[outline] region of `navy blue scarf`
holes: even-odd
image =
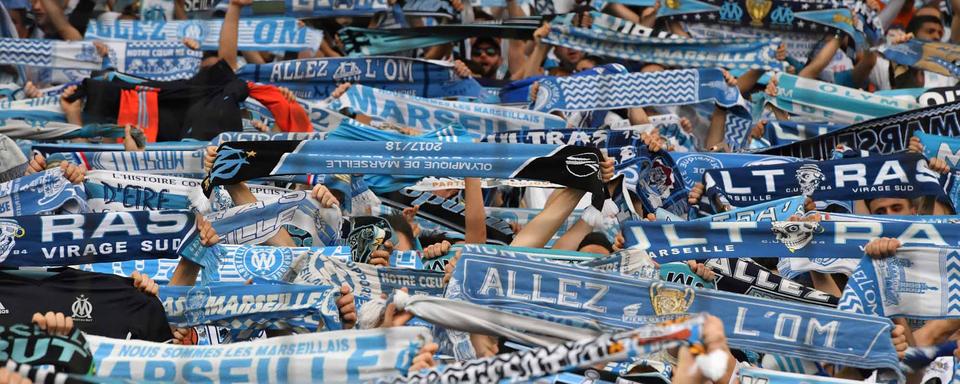
[[[862,247],[876,237],[896,237],[902,244],[924,246],[960,246],[960,232],[955,224],[897,222],[771,222],[767,221],[751,222],[661,222],[631,221],[623,224],[622,229],[627,247],[645,251],[658,262],[665,262],[732,257],[822,258],[825,254],[835,258],[860,258],[863,253]]]
[[[244,66],[237,73],[238,77],[246,80],[273,84],[291,89],[301,98],[310,99],[325,99],[341,83],[363,84],[367,86],[429,98],[457,96],[479,96],[481,91],[480,85],[472,78],[462,79],[454,74],[451,66],[423,60],[400,57],[366,57],[362,58],[339,58],[305,59]]]
[[[812,163],[795,163],[736,168],[713,169],[706,172],[704,178],[707,196],[721,198],[732,205],[741,207],[797,195],[810,196],[816,200],[856,200],[868,194],[871,198],[890,197],[895,198],[910,198],[918,196],[938,196],[942,194],[941,175],[929,169],[925,158],[918,154],[898,154],[894,155],[843,159]]]
[[[162,258],[174,258],[182,256],[204,266],[209,265],[209,255],[217,253],[211,249],[200,246],[199,237],[194,228],[194,214],[186,211],[139,211],[37,216],[20,216],[10,219],[0,219],[0,266],[60,266],[90,263]]]

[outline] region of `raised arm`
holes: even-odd
[[[76,41],[83,40],[83,37],[80,33],[69,21],[63,9],[57,0],[40,0],[42,6],[52,26],[60,36],[62,40],[69,41]]]
[[[219,40],[218,57],[222,60],[226,61],[228,65],[235,70],[238,68],[237,60],[238,44],[238,34],[240,13],[242,8],[251,4],[253,0],[231,0],[228,9],[222,23]]]
[[[465,178],[464,202],[465,206],[465,242],[469,244],[481,244],[485,243],[487,238],[486,227],[486,216],[481,185],[481,180],[477,178]]]

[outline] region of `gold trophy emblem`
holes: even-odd
[[[666,286],[662,283],[658,282],[652,284],[650,288],[650,294],[651,300],[655,313],[659,316],[665,315],[684,314],[692,304],[695,297],[695,292],[692,288],[688,287],[681,289]]]
[[[666,0],[666,4],[668,8],[673,9],[678,9],[680,5],[680,0]]]
[[[751,23],[752,26],[759,27],[763,25],[763,20],[772,8],[772,0],[746,0],[747,11],[752,20]]]

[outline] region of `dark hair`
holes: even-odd
[[[404,215],[395,213],[393,214],[386,215],[382,217],[386,219],[391,226],[393,231],[401,233],[406,236],[409,241],[413,244],[415,239],[412,228],[403,216]]]
[[[439,231],[434,231],[428,232],[421,230],[421,234],[418,238],[420,243],[424,248],[431,245],[440,243],[444,241],[448,241],[452,244],[459,240],[447,236],[446,233]]]
[[[932,16],[922,15],[924,16],[914,16],[910,21],[907,26],[905,31],[908,33],[916,33],[924,23],[934,23],[938,24],[942,26],[941,20],[939,18]]]
[[[601,232],[592,232],[587,234],[578,246],[578,250],[586,246],[591,245],[598,245],[606,249],[607,251],[612,253],[614,251],[612,244],[605,234]]]

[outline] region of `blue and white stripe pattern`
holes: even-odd
[[[91,22],[86,31],[85,40],[165,41],[181,42],[184,38],[191,38],[199,42],[202,50],[216,50],[219,46],[219,37],[222,20],[185,20],[157,22],[134,20],[117,20],[110,22]],[[239,20],[238,50],[283,50],[288,51],[317,50],[322,40],[322,32],[308,27],[301,27],[298,20],[291,18],[249,18]]]
[[[53,40],[37,39],[0,38],[0,64],[9,65],[24,65],[43,68],[75,69],[98,70],[102,68],[103,62],[92,42],[72,42]]]

